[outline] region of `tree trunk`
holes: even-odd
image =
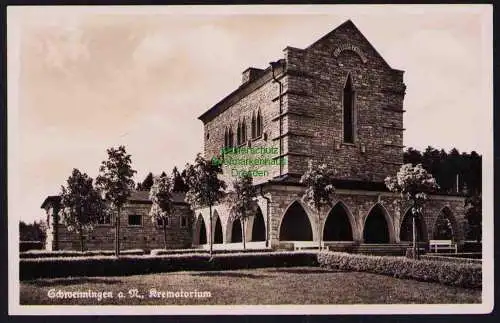
[[[214,237],[212,221],[212,207],[210,204],[209,208],[210,224],[209,247],[209,252],[210,256],[212,256],[213,250],[213,237]]]
[[[247,219],[243,218],[242,219],[241,223],[242,227],[242,235],[243,247],[244,251],[246,248],[246,243],[245,226],[245,220]]]
[[[417,247],[416,240],[417,242],[416,235],[416,217],[417,216],[413,215],[412,220],[413,238],[413,258],[416,259],[417,257]]]
[[[166,251],[167,248],[167,230],[165,218],[163,218],[163,224],[164,240],[164,247]]]
[[[318,232],[319,250],[323,249],[322,248],[322,235],[321,228],[322,224],[321,217],[321,208],[318,208],[318,221],[319,219],[318,228]]]
[[[79,233],[80,243],[81,252],[84,252],[85,251],[84,244],[84,236],[82,231],[80,227]]]
[[[118,257],[120,256],[120,231],[119,233],[120,227],[120,218],[121,208],[118,208],[115,223],[115,256]]]

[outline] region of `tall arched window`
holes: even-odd
[[[257,115],[256,124],[256,136],[258,137],[262,136],[263,122],[261,112],[259,108]]]
[[[343,141],[347,143],[354,143],[354,126],[355,126],[354,122],[355,118],[354,109],[355,94],[353,88],[351,76],[349,73],[343,92]]]
[[[237,145],[239,146],[241,143],[241,138],[242,140],[241,133],[241,123],[242,122],[238,121],[237,128]]]
[[[256,138],[257,136],[257,126],[256,122],[255,113],[252,113],[251,126],[251,133],[252,139]]]
[[[241,144],[242,144],[246,143],[247,139],[246,122],[244,117],[241,123]]]
[[[232,128],[226,128],[224,135],[224,147],[232,147],[233,145],[233,133],[231,129]]]

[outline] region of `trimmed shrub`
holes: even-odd
[[[460,255],[454,254],[428,254],[420,257],[423,259],[434,261],[444,261],[458,263],[480,264],[482,264],[482,259],[480,258],[472,258],[460,257]]]
[[[322,252],[318,254],[318,262],[320,266],[343,271],[354,271],[367,272],[392,276],[397,278],[412,279],[430,282],[437,282],[448,285],[470,288],[481,288],[482,284],[482,267],[480,264],[462,263],[456,263],[439,261],[423,260],[414,260],[403,257],[373,256],[354,254],[330,252]]]
[[[44,249],[44,242],[40,241],[20,241],[19,244],[19,248],[20,252],[25,252],[29,250],[40,250]]]
[[[26,280],[41,278],[48,278],[78,276],[120,276],[164,272],[202,270],[222,270],[248,268],[271,267],[306,266],[317,265],[316,253],[308,252],[268,252],[264,253],[244,253],[217,255],[211,257],[207,254],[192,254],[160,256],[126,256],[118,258],[111,256],[79,257],[20,259],[20,280]]]
[[[88,251],[80,252],[82,251],[61,250],[56,251],[36,250],[29,251],[20,253],[20,258],[24,259],[29,258],[46,258],[69,257],[83,257],[106,256],[113,256],[115,251],[107,250],[98,250]],[[141,249],[132,249],[128,250],[119,251],[121,255],[143,255],[145,252]]]
[[[152,249],[150,255],[164,255],[185,254],[209,254],[209,251],[205,249]],[[236,250],[232,250],[214,250],[212,254],[224,254],[247,253],[253,253],[257,252],[261,253],[266,252],[271,252],[273,249],[256,249]]]

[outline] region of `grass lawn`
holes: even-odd
[[[43,304],[79,305],[88,304],[143,305],[202,305],[213,304],[222,305],[237,304],[244,305],[267,304],[361,304],[416,303],[481,303],[481,291],[447,286],[439,284],[399,279],[375,274],[354,272],[337,272],[316,267],[296,267],[292,268],[268,268],[245,270],[201,272],[177,272],[119,277],[86,277],[47,279],[39,279],[20,283],[20,305]],[[66,291],[111,291],[114,297],[101,300],[80,298],[68,299],[50,299],[47,292],[52,289]],[[198,298],[149,298],[149,291],[154,288],[159,291],[209,291],[212,297]],[[143,297],[128,297],[128,290],[136,288]],[[117,295],[121,290],[127,297],[119,299]]]

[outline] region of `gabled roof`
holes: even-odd
[[[243,84],[218,102],[197,118],[204,123],[204,124],[211,120],[218,115],[237,102],[243,97],[254,91],[254,90],[272,79],[271,67],[268,67],[261,71],[260,75],[253,80]],[[393,68],[385,61],[385,59],[366,38],[350,19],[349,19],[307,47],[306,50],[325,39],[333,35],[344,28],[353,28],[372,49],[388,68],[395,71],[404,72]],[[285,62],[284,58],[279,60],[282,64]]]
[[[307,47],[306,49],[308,49],[337,33],[341,30],[347,28],[353,28],[362,38],[374,51],[377,55],[384,63],[387,67],[394,70],[387,62],[383,57],[370,42],[364,35],[350,19],[349,19],[343,23],[322,37]]]
[[[152,203],[149,197],[149,191],[141,191],[133,190],[128,200],[129,202],[134,203],[141,203],[148,204]],[[40,208],[45,208],[49,203],[56,204],[60,204],[61,197],[57,195],[49,196],[44,200]],[[185,197],[185,192],[173,192],[173,202],[177,204],[187,204]]]

